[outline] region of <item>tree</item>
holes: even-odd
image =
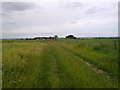
[[[58,37],[56,34],[54,37],[55,41]]]
[[[29,40],[27,37],[26,40]]]
[[[67,37],[66,35],[66,38],[73,39],[78,39],[72,35],[68,35]]]

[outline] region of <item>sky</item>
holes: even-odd
[[[77,37],[107,37],[118,36],[118,3],[116,2],[72,2],[61,0],[63,1],[57,2],[2,2],[2,12],[0,12],[0,14],[2,17],[2,38],[32,38],[42,36],[51,36],[58,35],[58,37],[64,37],[70,34],[71,34]]]

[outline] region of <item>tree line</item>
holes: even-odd
[[[68,35],[64,38],[71,39],[119,39],[120,37],[76,37],[73,35]],[[47,37],[40,37],[30,38],[26,38],[26,40],[57,40],[59,38],[58,35],[54,35],[56,36],[51,37],[53,36]]]

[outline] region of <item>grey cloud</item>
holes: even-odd
[[[74,22],[70,22],[73,24],[78,23],[76,21],[72,21]]]
[[[88,9],[85,13],[86,14],[94,14],[100,12],[112,11],[111,10],[111,9],[116,7],[116,3],[112,4],[110,7],[110,5],[105,7],[104,6],[100,7],[98,6],[94,6]]]
[[[84,13],[89,14],[95,14],[95,13],[108,10],[107,8],[101,8],[97,7],[94,7],[90,8]]]
[[[114,8],[118,6],[118,3],[113,3],[111,6]]]
[[[29,9],[35,6],[33,5],[35,4],[30,3],[20,2],[3,2],[2,5],[3,12],[4,10],[7,11],[21,11]]]
[[[2,25],[3,25],[3,29],[12,29],[17,27],[15,18],[13,14],[13,13],[17,13],[19,11],[23,12],[23,11],[31,9],[35,7],[36,6],[32,3],[18,2],[2,2],[2,13],[1,14],[3,18]]]
[[[69,8],[73,8],[82,7],[84,5],[80,2],[67,2],[67,3],[66,7]]]
[[[93,14],[99,11],[97,9],[96,7],[93,7],[89,9],[86,11],[86,14]]]
[[[5,29],[6,30],[10,30],[14,28],[15,30],[16,26],[16,22],[14,21],[3,21],[2,24],[3,31]]]

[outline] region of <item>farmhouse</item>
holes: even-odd
[[[35,37],[34,40],[54,40],[56,38],[52,37]]]

